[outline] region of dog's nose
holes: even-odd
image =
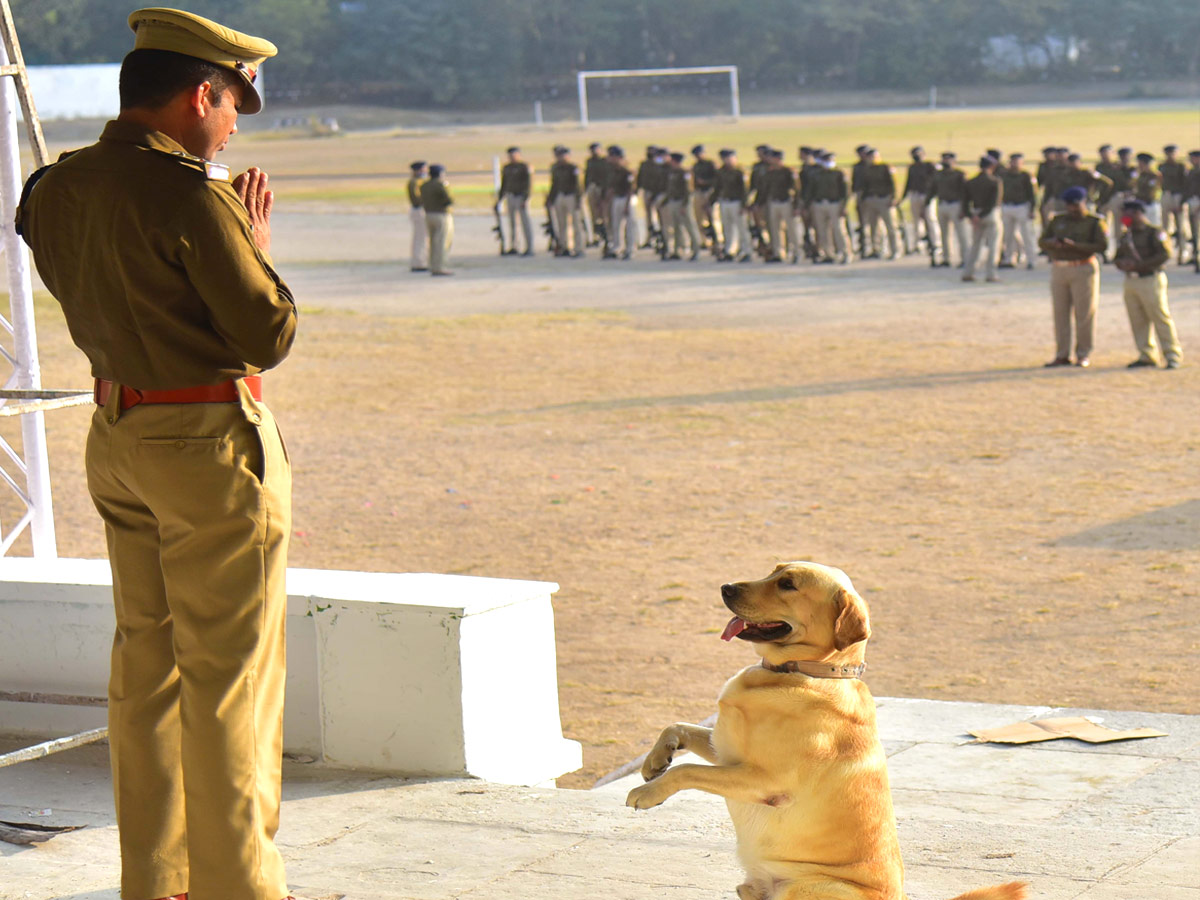
[[[723,600],[727,601],[735,597],[739,591],[735,584],[724,584],[721,588],[721,593]]]

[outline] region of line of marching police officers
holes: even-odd
[[[1195,257],[1195,237],[1200,231],[1200,150],[1189,153],[1190,167],[1179,159],[1177,147],[1169,144],[1159,165],[1149,153],[1133,154],[1130,148],[1099,147],[1100,162],[1092,168],[1065,147],[1046,147],[1035,173],[1027,170],[1023,154],[987,150],[972,176],[960,168],[954,152],[942,153],[939,164],[926,159],[923,147],[913,147],[902,188],[895,170],[870,146],[860,145],[848,176],[831,151],[801,146],[796,170],[784,164],[784,152],[761,144],[747,176],[733,150],[721,149],[714,160],[700,144],[692,148],[690,167],[681,153],[650,145],[635,171],[621,147],[593,144],[581,169],[566,146],[555,147],[547,196],[545,233],[556,256],[581,256],[585,247],[599,247],[605,259],[629,259],[636,248],[655,248],[664,260],[695,259],[707,249],[720,261],[750,262],[756,254],[766,262],[848,263],[853,259],[894,259],[903,254],[926,252],[932,266],[963,268],[963,280],[972,281],[978,269],[991,281],[997,268],[1033,267],[1038,252],[1033,223],[1043,232],[1053,217],[1067,211],[1062,195],[1073,186],[1085,190],[1086,205],[1106,221],[1109,259],[1122,236],[1121,213],[1125,200],[1141,200],[1149,224],[1165,227],[1175,242],[1180,265]],[[517,147],[509,147],[496,205],[497,231],[504,255],[533,255],[535,237],[529,207],[533,186],[532,170]],[[902,204],[907,201],[912,221],[905,221]]]

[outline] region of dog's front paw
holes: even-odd
[[[648,782],[631,790],[626,799],[626,805],[636,810],[645,810],[662,804],[670,795],[671,791],[665,790],[661,781],[656,780]]]
[[[664,730],[643,762],[641,773],[645,781],[649,781],[661,775],[670,765],[680,745],[679,737],[675,734],[674,726]]]

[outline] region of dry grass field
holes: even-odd
[[[499,259],[483,216],[460,216],[453,280],[410,275],[396,177],[367,178],[351,192],[340,172],[400,172],[412,155],[480,169],[490,148],[521,139],[535,160],[554,142],[584,143],[584,134],[481,129],[457,134],[365,135],[325,140],[254,138],[226,154],[235,168],[253,162],[277,174],[276,262],[300,299],[303,332],[290,359],[269,380],[268,397],[285,430],[296,472],[292,565],[475,574],[555,581],[563,731],[585,744],[585,769],[562,783],[581,788],[644,749],[663,724],[710,715],[722,681],[753,658],[745,644],[722,645],[721,582],[761,576],[778,560],[811,559],[845,568],[873,609],[868,681],[875,694],[1199,713],[1200,572],[1200,277],[1171,266],[1172,304],[1189,360],[1178,372],[1124,369],[1133,353],[1115,271],[1105,270],[1098,350],[1091,370],[1043,370],[1052,351],[1045,270],[1013,273],[1000,285],[966,285],[916,258],[848,267],[665,265],[646,253],[630,263]],[[1072,122],[1069,143],[1090,148],[1105,138],[1156,147],[1195,131],[1195,115],[1036,111],[937,115],[938,131],[919,114],[775,121],[618,126],[627,146],[650,140],[796,144],[799,138],[846,149],[864,135],[894,158],[915,139],[940,150],[949,131],[968,157],[985,144],[1034,152]],[[81,476],[87,409],[47,417],[61,553],[100,556],[103,539]],[[86,367],[67,339],[57,308],[43,293],[38,304],[44,382],[54,387],[86,384]]]

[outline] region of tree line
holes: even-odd
[[[1193,0],[897,0],[757,0],[749,5],[717,0],[253,0],[187,0],[186,9],[269,39],[280,47],[280,56],[265,67],[272,94],[310,102],[337,101],[461,107],[571,95],[576,70],[737,64],[744,90],[785,92],[826,88],[922,88],[931,84],[979,84],[994,80],[1176,79],[1195,83],[1200,77],[1200,5]],[[118,62],[132,44],[126,21],[132,0],[11,0],[26,60],[31,64]]]

